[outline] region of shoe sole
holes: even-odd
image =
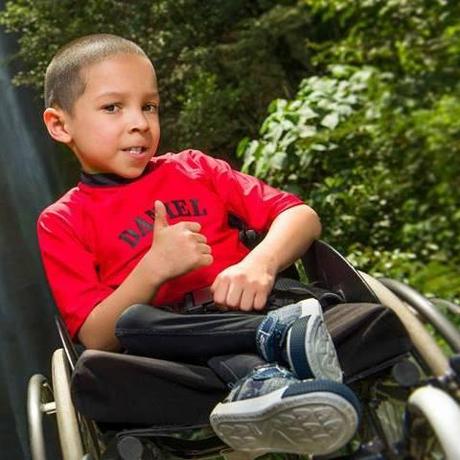
[[[326,379],[341,382],[343,377],[341,368],[333,342],[324,322],[321,306],[318,303],[314,304],[310,302],[305,308],[305,312],[292,326],[289,330],[286,341],[286,346],[288,362],[291,369],[299,379],[313,378],[318,379]]]
[[[359,415],[354,405],[344,397],[328,391],[316,391],[305,394],[296,394],[296,385],[300,392],[304,392],[304,387],[298,387],[312,382],[305,382],[289,386],[288,392],[293,392],[293,395],[286,396],[286,387],[260,397],[239,401],[218,404],[210,416],[211,425],[216,433],[224,442],[235,450],[260,452],[260,454],[271,452],[301,454],[322,455],[331,453],[346,445],[353,436],[359,423]]]

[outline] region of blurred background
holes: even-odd
[[[25,412],[25,402],[28,377],[34,373],[49,373],[49,355],[57,343],[53,326],[53,306],[43,279],[35,236],[35,221],[40,211],[52,198],[57,191],[58,170],[53,170],[52,157],[46,156],[54,149],[45,136],[41,126],[40,115],[41,108],[33,91],[12,87],[11,78],[17,68],[9,59],[16,51],[16,41],[1,31],[0,36],[0,140],[0,340],[0,434],[1,458],[16,459],[28,458],[27,430]]]
[[[0,177],[0,443],[3,459],[29,459],[25,404],[27,381],[35,371],[49,376],[51,350],[58,346],[53,323],[54,307],[43,277],[35,237],[35,222],[39,212],[78,180],[78,166],[68,151],[50,142],[41,124],[43,74],[49,61],[60,46],[76,37],[91,33],[115,33],[133,40],[143,47],[156,65],[161,92],[162,153],[192,147],[224,159],[278,187],[298,193],[322,216],[324,238],[364,271],[404,280],[422,292],[459,302],[460,289],[460,3],[443,0],[276,0],[138,0],[132,3],[116,0],[0,1]]]

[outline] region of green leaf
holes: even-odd
[[[338,113],[334,112],[325,116],[321,121],[321,125],[326,127],[330,129],[333,129],[338,125],[339,121],[339,117]]]

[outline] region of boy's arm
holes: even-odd
[[[210,246],[206,244],[206,237],[200,233],[201,224],[194,222],[182,222],[170,226],[166,219],[166,209],[162,202],[158,201],[155,204],[155,220],[153,232],[154,243],[137,265],[122,283],[107,297],[95,307],[85,320],[78,334],[79,340],[88,348],[103,350],[116,350],[120,347],[118,341],[114,334],[116,322],[123,311],[133,304],[150,302],[160,286],[166,281],[194,269],[211,264],[213,260]]]
[[[306,205],[299,205],[288,209],[279,214],[273,221],[265,238],[239,263],[225,269],[217,276],[211,288],[213,292],[215,302],[225,307],[247,311],[263,309],[274,282],[277,273],[290,265],[308,249],[312,242],[320,236],[321,226],[319,218],[314,210]]]

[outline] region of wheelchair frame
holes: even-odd
[[[398,360],[364,375],[350,383],[362,400],[364,409],[360,430],[349,451],[327,458],[360,459],[444,458],[451,460],[460,460],[460,333],[437,306],[447,304],[441,299],[431,302],[411,288],[398,281],[385,278],[378,280],[353,268],[338,252],[322,241],[316,241],[300,260],[310,282],[324,286],[343,295],[347,302],[363,302],[380,303],[394,311],[402,322],[413,344],[414,351],[408,359]],[[70,377],[78,356],[61,320],[57,317],[57,326],[63,347],[55,351],[52,358],[52,386],[43,375],[36,374],[29,380],[27,409],[28,415],[30,447],[33,460],[46,460],[46,449],[43,432],[43,416],[55,414],[63,460],[99,460],[106,447],[97,424],[78,413],[73,406],[70,395]],[[250,459],[255,457],[243,452],[234,452],[224,446],[198,452],[194,443],[191,455],[177,458],[214,458],[220,455],[227,459]],[[133,437],[130,446],[125,447],[126,454],[120,453],[120,460],[142,459],[142,448]],[[431,325],[448,343],[453,353],[449,359],[426,329],[426,324]],[[459,307],[448,302],[449,310],[455,312]],[[287,455],[282,458],[293,458]]]

